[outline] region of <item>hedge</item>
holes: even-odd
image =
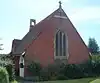
[[[88,62],[81,64],[60,64],[62,63],[58,64],[51,64],[46,67],[40,67],[42,66],[38,63],[36,63],[32,62],[29,66],[28,65],[29,71],[33,73],[33,76],[39,76],[40,79],[38,79],[42,81],[53,80],[60,80],[73,79],[77,79],[81,78],[88,77],[100,76],[100,61],[90,60]]]
[[[9,75],[6,69],[7,68],[0,67],[0,83],[9,83]]]

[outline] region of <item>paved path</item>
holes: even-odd
[[[18,83],[34,83],[36,82],[26,81],[21,81]]]

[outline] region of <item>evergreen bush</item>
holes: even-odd
[[[7,68],[0,67],[0,83],[9,83],[9,75],[6,69]]]

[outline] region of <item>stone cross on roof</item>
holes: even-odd
[[[59,2],[59,8],[62,8],[61,4],[62,4],[60,0]]]

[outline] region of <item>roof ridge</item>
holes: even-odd
[[[59,10],[59,8],[57,9],[52,13],[50,14],[42,20],[35,25],[34,27],[39,24],[43,21],[47,19],[48,19],[48,17],[52,16],[55,12]]]
[[[54,13],[48,14],[50,15],[46,17],[35,25],[31,30],[32,31],[35,27],[45,20],[56,12],[59,8],[58,9],[53,12]],[[28,32],[27,33],[22,39],[23,41],[23,38],[31,31]]]
[[[75,27],[67,15],[64,11],[63,9],[62,9],[68,19],[72,26],[73,29],[74,27],[74,29],[80,38],[82,42],[85,46],[88,50],[88,48],[87,45],[85,43],[79,33],[76,29]]]
[[[16,49],[16,52],[20,50],[20,47],[23,45],[21,45],[23,42],[24,40],[25,42],[25,38],[30,34],[36,30],[37,30],[38,27],[41,23],[46,21],[47,20],[49,19],[47,18],[52,18],[52,15],[53,17],[58,10],[59,12],[59,8],[57,9],[53,12],[54,13],[48,14],[50,15],[46,17],[35,25],[27,34],[23,37],[21,43],[20,44]],[[41,28],[39,31],[34,33],[32,37],[35,35],[35,36],[34,40],[37,36],[38,34],[39,33],[41,32]],[[29,37],[32,39],[29,41],[33,40],[33,38]],[[24,51],[24,46],[23,49]],[[32,42],[30,42],[30,43],[31,43]]]

